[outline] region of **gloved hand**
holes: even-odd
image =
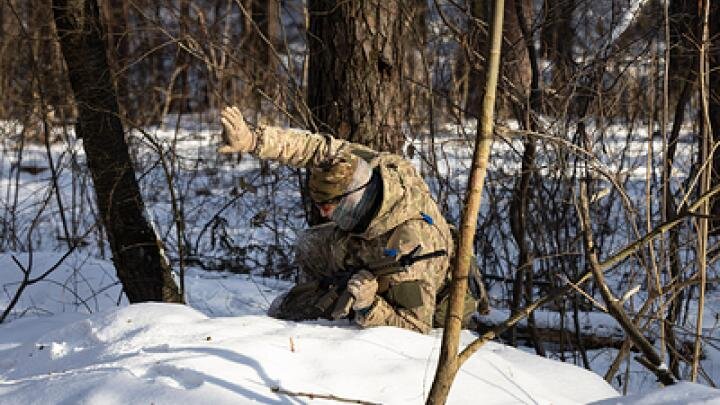
[[[353,310],[359,310],[367,308],[373,303],[378,287],[377,280],[373,274],[366,270],[361,270],[352,276],[347,285],[347,290],[355,299],[353,306]]]
[[[224,128],[223,133],[223,137],[226,144],[218,149],[218,152],[223,154],[252,151],[256,145],[256,136],[247,126],[240,110],[235,105],[224,109],[221,114],[221,121]]]

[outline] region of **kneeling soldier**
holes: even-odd
[[[219,149],[220,153],[248,152],[262,159],[275,160],[287,165],[310,168],[309,192],[320,213],[332,221],[309,229],[298,240],[296,247],[296,260],[301,269],[301,279],[298,285],[271,305],[270,315],[284,319],[298,320],[333,317],[341,291],[345,289],[353,299],[351,316],[358,325],[365,327],[389,325],[426,333],[433,325],[437,294],[447,281],[449,262],[454,246],[449,226],[441,214],[426,184],[409,161],[397,155],[375,151],[365,146],[306,131],[261,126],[254,132],[249,130],[240,111],[235,107],[228,107],[222,112],[221,120],[224,127],[226,144]],[[379,263],[392,264],[392,260],[411,259],[416,256],[426,256],[421,260],[405,260],[404,271],[374,272]],[[342,274],[350,274],[349,279],[339,281]]]

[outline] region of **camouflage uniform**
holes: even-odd
[[[372,169],[379,172],[382,183],[382,199],[379,210],[363,233],[353,233],[342,230],[332,222],[308,229],[298,242],[296,256],[305,280],[318,278],[349,268],[362,268],[364,264],[378,263],[390,253],[406,254],[420,244],[420,254],[445,249],[448,255],[415,263],[405,272],[379,277],[377,295],[369,310],[363,314],[356,314],[355,321],[363,327],[389,325],[426,333],[432,326],[437,292],[446,281],[449,259],[452,255],[453,242],[449,227],[432,198],[427,186],[410,162],[397,155],[378,152],[364,146],[305,131],[262,126],[257,133],[257,141],[253,153],[260,158],[274,160],[295,167],[316,167],[329,157],[348,152],[365,160]],[[394,287],[411,281],[419,285],[422,304],[411,309],[400,307],[392,302]]]

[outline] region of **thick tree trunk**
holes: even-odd
[[[314,130],[330,133],[351,141],[364,144],[378,150],[400,152],[404,142],[401,130],[404,100],[402,88],[403,64],[405,53],[406,36],[410,34],[417,2],[385,1],[375,0],[338,2],[326,0],[309,0],[310,25],[308,37],[309,53],[308,103],[314,118]]]
[[[169,265],[163,254],[161,245],[152,226],[145,217],[145,209],[133,169],[118,112],[118,105],[109,70],[103,32],[99,20],[97,0],[53,0],[52,5],[55,22],[63,54],[67,64],[70,81],[79,111],[77,134],[82,140],[89,168],[94,184],[102,223],[106,230],[117,273],[130,302],[154,301],[183,302],[172,278]]]

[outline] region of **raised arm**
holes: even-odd
[[[253,154],[262,159],[274,160],[295,167],[313,167],[345,150],[350,148],[350,144],[345,141],[335,139],[328,135],[317,134],[303,130],[264,126],[260,126],[256,132],[258,144]]]
[[[313,167],[345,150],[362,155],[367,159],[378,153],[371,149],[358,144],[336,139],[328,135],[316,134],[309,131],[266,126],[261,126],[255,131],[251,131],[247,126],[241,112],[237,107],[226,107],[221,114],[221,121],[224,127],[224,140],[226,144],[218,149],[218,153],[229,153],[246,152],[251,153],[261,159],[273,160],[295,167]]]

